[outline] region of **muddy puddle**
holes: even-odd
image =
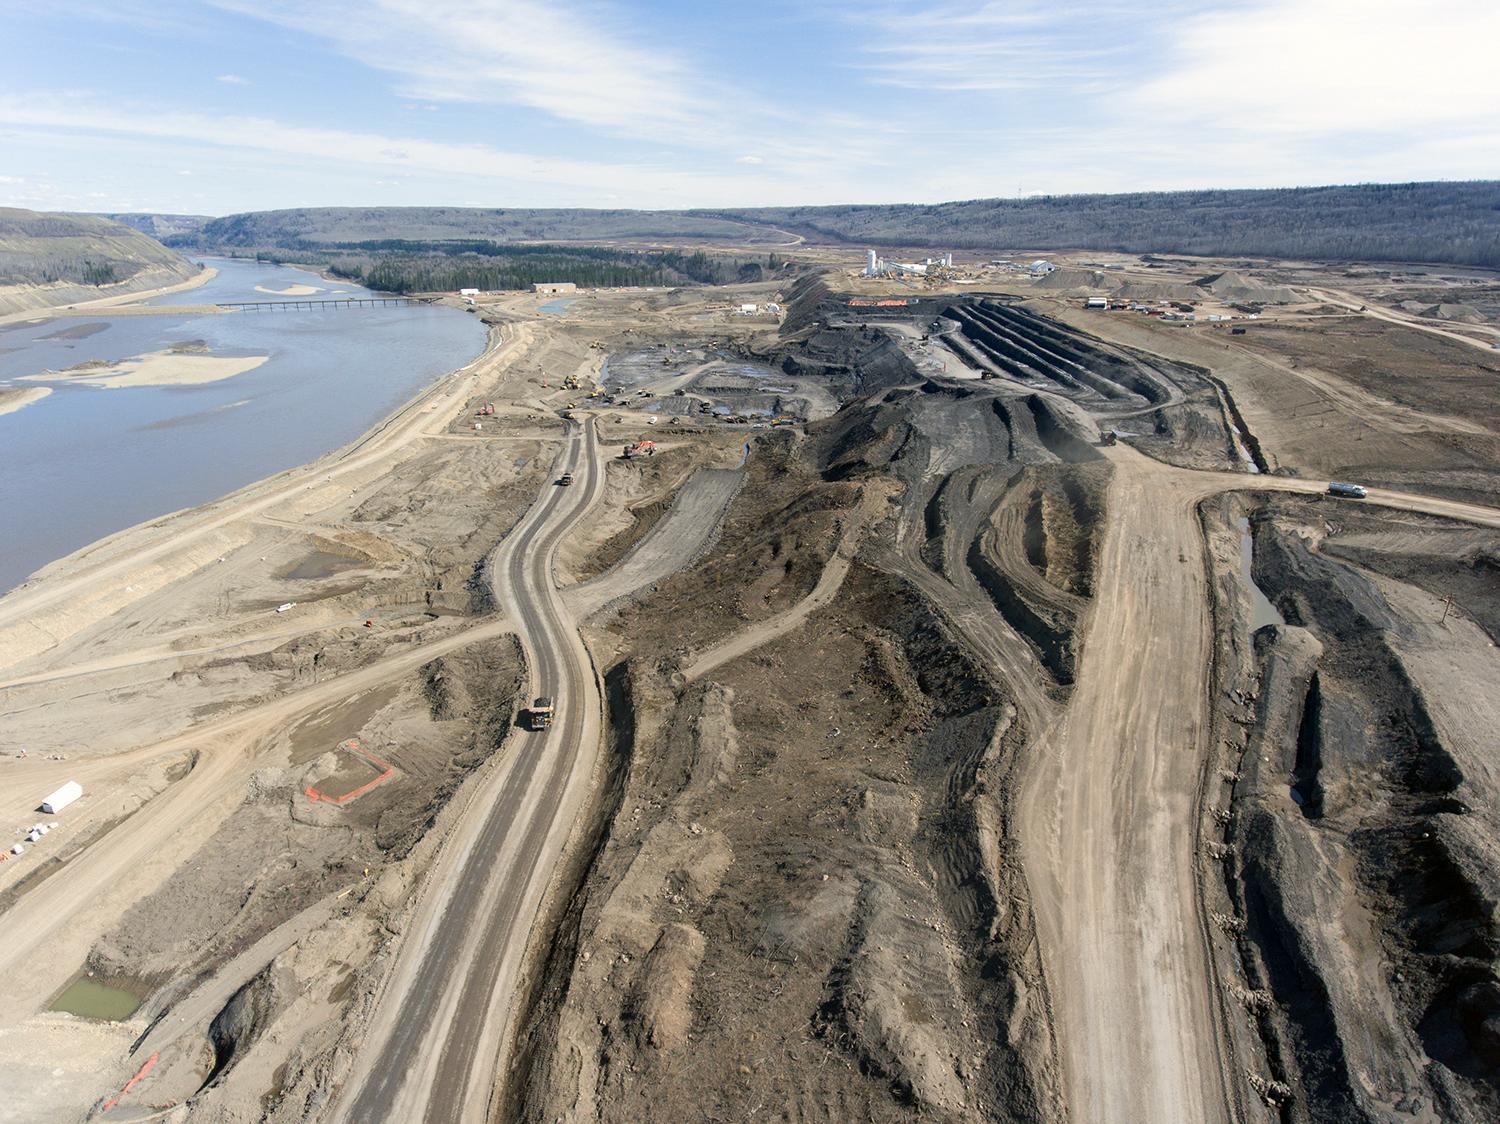
[[[126,988],[103,983],[87,976],[79,976],[52,1001],[50,1009],[101,1021],[119,1021],[127,1018],[135,1012],[144,1000],[144,996]]]
[[[314,551],[276,575],[280,578],[294,580],[321,580],[349,570],[360,568],[366,564],[363,560],[345,555],[322,551]]]
[[[316,714],[296,728],[290,736],[292,765],[301,765],[334,748],[341,742],[357,735],[367,722],[399,693],[402,684],[394,683],[364,693]]]
[[[1282,625],[1286,622],[1274,605],[1255,582],[1253,578],[1253,568],[1254,546],[1248,517],[1241,517],[1237,520],[1241,541],[1241,577],[1251,602],[1251,632],[1255,631],[1268,624]]]

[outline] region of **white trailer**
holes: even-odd
[[[42,811],[46,814],[55,814],[82,796],[83,790],[80,784],[75,781],[69,781],[59,789],[45,797],[40,806]]]

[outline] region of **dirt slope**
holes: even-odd
[[[137,230],[101,216],[50,214],[0,207],[0,315],[129,294],[176,284],[195,276],[200,270],[179,254]]]

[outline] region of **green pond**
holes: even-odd
[[[51,1005],[51,1009],[93,1019],[111,1021],[128,1018],[140,1005],[143,999],[130,991],[106,985],[86,977],[80,977],[62,992]]]

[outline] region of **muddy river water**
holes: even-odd
[[[278,471],[305,463],[352,440],[441,374],[466,364],[482,351],[486,332],[476,317],[451,308],[386,306],[208,314],[58,317],[0,326],[0,389],[48,387],[52,393],[0,418],[0,592],[11,589],[36,569],[97,539],[153,517],[211,500]],[[201,287],[149,301],[169,307],[294,298],[333,299],[371,295],[357,285],[332,282],[302,270],[243,261],[210,260],[220,274]],[[212,373],[254,366],[215,381],[173,385],[141,385],[89,386],[76,380],[26,381],[29,375],[163,354],[190,357]]]

